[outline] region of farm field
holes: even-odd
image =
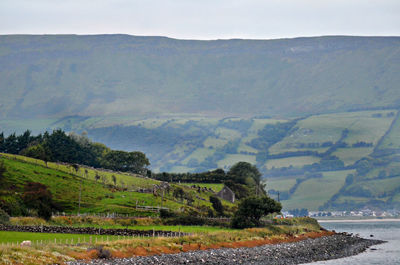
[[[53,200],[68,211],[77,212],[78,208],[80,187],[82,187],[81,206],[80,213],[95,213],[114,212],[126,214],[131,213],[147,215],[146,211],[136,209],[136,205],[142,206],[167,207],[173,210],[177,210],[187,205],[173,198],[172,193],[165,194],[163,203],[160,196],[155,196],[151,193],[145,193],[130,191],[123,191],[117,190],[111,185],[108,186],[93,179],[89,172],[89,178],[79,172],[75,175],[67,165],[58,166],[58,170],[51,168],[51,163],[48,168],[39,164],[45,162],[38,160],[32,161],[27,158],[30,162],[20,161],[18,156],[16,160],[3,155],[3,160],[7,168],[6,177],[4,181],[4,185],[14,185],[17,191],[22,191],[26,182],[38,182],[46,185],[53,195]],[[151,179],[121,174],[116,176],[126,179],[126,183],[132,183],[129,188],[150,188],[155,184],[161,182]],[[197,193],[195,190],[181,185],[187,193],[191,193],[194,198],[194,205],[199,207],[204,206],[212,206],[208,199],[212,193],[208,192]],[[0,196],[1,199],[14,203],[15,199],[14,192],[3,191]],[[98,173],[96,169],[91,169],[92,174],[103,174],[103,172]],[[111,177],[112,173],[107,171],[105,175]],[[176,184],[172,184],[172,188],[179,186]],[[196,199],[197,195],[204,199]]]
[[[95,242],[100,242],[113,241],[123,237],[114,236],[96,235],[70,234],[58,233],[40,233],[5,231],[0,231],[0,244],[13,243],[21,243],[22,241],[29,240],[34,244],[41,243],[48,244],[52,244],[55,242],[59,244],[67,244],[67,240],[69,243],[74,242],[76,243],[81,242],[85,242],[89,243],[90,241],[94,243]]]
[[[282,179],[278,178],[269,178],[264,181],[265,184],[266,182],[266,190],[275,189],[273,190],[282,191],[288,191],[294,186],[296,182],[296,178],[294,177],[292,178],[286,178]]]
[[[386,135],[381,144],[379,147],[379,149],[396,149],[400,148],[400,121],[399,114],[397,114],[396,121],[394,122],[390,132]]]
[[[217,163],[219,168],[221,168],[225,170],[227,170],[233,165],[238,162],[242,161],[254,164],[256,163],[256,158],[254,155],[234,154],[229,154],[223,159],[218,161]]]
[[[301,183],[289,200],[283,200],[282,205],[285,209],[306,208],[310,210],[318,210],[318,207],[323,205],[327,201],[343,186],[347,175],[355,172],[352,170],[343,170],[345,171],[324,172],[322,178],[312,178],[305,181]]]
[[[331,154],[337,156],[340,160],[344,162],[345,166],[351,165],[353,164],[362,158],[367,156],[373,152],[373,147],[368,147],[370,148],[339,148],[334,152]]]
[[[305,165],[310,165],[314,163],[320,162],[320,158],[311,156],[295,156],[297,157],[292,157],[277,159],[272,159],[267,161],[265,165],[267,169],[277,168],[293,166],[294,167],[302,167]]]
[[[348,129],[349,131],[348,136],[343,140],[347,143],[352,144],[360,141],[369,142],[376,144],[389,128],[394,118],[393,114],[398,112],[395,110],[381,110],[379,111],[368,111],[350,112],[330,114],[315,115],[300,121],[296,124],[297,129],[292,134],[287,136],[281,141],[272,146],[269,150],[271,154],[277,154],[290,151],[294,151],[295,149],[304,150],[313,150],[321,152],[323,150],[318,150],[314,148],[295,148],[296,144],[301,143],[314,143],[335,142],[339,140],[343,130]]]

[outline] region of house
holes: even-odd
[[[236,202],[235,201],[235,196],[234,192],[229,188],[230,187],[224,186],[221,191],[220,191],[215,195],[222,199],[226,200],[232,203]]]

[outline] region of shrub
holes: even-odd
[[[108,250],[103,248],[103,246],[98,246],[94,248],[90,248],[89,247],[88,252],[95,251],[96,255],[96,257],[94,258],[103,259],[107,259],[111,258],[111,252]]]
[[[5,211],[0,208],[0,224],[5,225],[5,224],[9,224],[10,217],[9,216]]]
[[[165,209],[161,209],[160,212],[160,218],[165,219],[165,218],[169,218],[176,217],[176,214],[173,212]]]
[[[234,216],[231,221],[231,226],[234,228],[245,228],[258,227],[262,225],[260,219],[264,216],[273,213],[281,211],[282,207],[280,203],[272,199],[267,196],[259,197],[252,196],[244,199],[240,202],[238,210],[235,212]]]
[[[220,200],[220,199],[215,196],[210,196],[210,202],[211,202],[213,207],[217,213],[221,216],[223,215],[224,208]]]

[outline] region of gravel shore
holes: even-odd
[[[159,265],[170,264],[264,264],[275,264],[279,265],[308,263],[315,261],[334,259],[355,255],[364,251],[369,247],[373,245],[384,243],[384,241],[359,238],[359,237],[342,234],[313,239],[309,239],[298,242],[272,245],[267,245],[250,248],[226,248],[211,250],[189,252],[177,254],[169,254],[154,256],[125,258],[124,259],[95,260],[88,262],[70,262],[69,265],[97,264],[100,265],[129,265],[133,264],[140,265],[155,264]]]

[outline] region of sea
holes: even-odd
[[[344,221],[346,220],[330,221],[320,221],[321,226],[329,230],[334,230],[338,232],[347,232],[360,235],[360,237],[378,239],[387,241],[387,243],[372,246],[366,251],[357,255],[345,258],[333,260],[308,263],[311,265],[342,265],[346,264],[357,265],[367,265],[371,264],[388,265],[400,265],[400,220],[389,221],[384,219],[382,220],[364,220],[360,221],[352,220]]]

